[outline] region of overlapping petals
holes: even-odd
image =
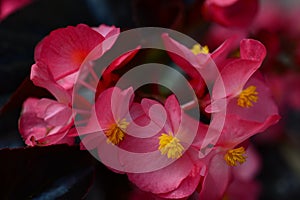
[[[71,144],[74,142],[74,138],[70,138],[66,137],[67,134],[73,123],[72,112],[71,108],[65,105],[49,99],[41,99],[29,98],[24,102],[23,109],[21,117],[19,121],[19,129],[21,134],[27,145],[32,146],[38,145],[41,146],[45,146],[53,144],[66,143]]]
[[[129,173],[128,175],[129,179],[141,189],[155,194],[164,198],[183,198],[192,194],[195,190],[201,177],[201,173],[205,170],[205,164],[198,160],[197,157],[199,146],[199,139],[201,134],[205,135],[207,130],[206,126],[187,116],[183,112],[180,108],[175,96],[170,96],[165,103],[165,108],[168,116],[167,121],[161,132],[152,137],[156,139],[150,141],[158,150],[159,144],[162,140],[162,134],[169,133],[173,139],[175,139],[178,143],[173,145],[182,145],[183,149],[177,148],[178,146],[173,149],[168,149],[168,151],[165,155],[163,150],[161,151],[163,155],[168,156],[170,151],[177,151],[178,155],[174,161],[169,165],[161,169],[152,172],[144,173]],[[196,132],[194,143],[190,143],[190,147],[187,142],[192,135],[193,128],[190,127],[198,127],[197,134]],[[149,151],[153,151],[153,149],[149,149]],[[143,101],[149,101],[148,99]],[[147,141],[143,142],[147,144]]]

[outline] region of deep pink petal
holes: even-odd
[[[192,53],[191,49],[188,48],[171,38],[168,34],[163,34],[162,37],[163,41],[167,51],[172,59],[178,66],[183,67],[184,67],[184,70],[187,71],[188,74],[192,74],[197,70],[193,70],[194,67],[200,67],[199,65],[199,61],[197,58],[197,56]]]
[[[253,60],[254,61],[262,62],[266,55],[266,49],[264,45],[260,42],[256,40],[252,39],[243,39],[240,43],[240,55],[241,59]]]
[[[255,40],[249,39],[245,39],[241,41],[240,46],[241,58],[233,60],[226,64],[223,68],[220,74],[221,77],[218,77],[214,85],[212,95],[213,104],[217,106],[209,106],[206,110],[208,112],[213,112],[212,107],[218,107],[218,100],[227,97],[228,100],[238,95],[242,90],[244,86],[249,79],[256,71],[260,66],[266,54],[266,50],[264,46],[259,42]]]
[[[178,100],[177,100],[175,95],[172,95],[168,97],[165,103],[165,107],[168,114],[168,118],[170,121],[171,126],[172,124],[172,128],[173,132],[174,132],[178,131],[180,123],[181,123],[181,119],[182,113]]]
[[[104,40],[103,36],[86,25],[80,24],[75,27],[69,26],[65,28],[61,28],[51,32],[50,35],[43,39],[37,48],[35,55],[36,62],[42,62],[47,65],[55,80],[59,80],[65,76],[77,71],[88,54],[99,44]]]
[[[261,63],[249,60],[239,59],[238,59],[229,63],[225,66],[221,72],[221,74],[222,79],[219,78],[217,80],[213,89],[213,92],[212,97],[214,100],[224,98],[224,94],[228,97],[233,97],[240,93],[244,86],[248,80],[255,72],[260,66]],[[222,92],[224,91],[224,86],[225,88],[226,93]],[[223,83],[222,85],[222,80],[223,78]]]
[[[127,52],[124,54],[120,56],[112,62],[109,66],[105,71],[104,74],[105,72],[104,76],[111,73],[113,71],[121,68],[133,58],[139,50],[140,48],[141,47],[137,47],[137,48],[128,52]]]

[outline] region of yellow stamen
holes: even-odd
[[[161,152],[162,155],[167,155],[168,158],[177,159],[182,156],[182,152],[184,149],[184,147],[180,144],[180,140],[178,138],[174,137],[172,133],[170,131],[169,134],[167,134],[163,133],[159,138],[159,148],[158,148]]]
[[[209,53],[209,49],[208,46],[203,46],[203,47],[199,44],[195,44],[192,48],[191,50],[193,54],[197,55],[200,54],[207,54]]]
[[[104,131],[104,132],[107,137],[107,143],[111,143],[115,145],[119,144],[124,138],[125,136],[125,131],[129,124],[126,120],[125,118],[123,119],[119,121],[119,120],[115,123],[111,125],[110,126],[107,130]]]
[[[245,162],[247,157],[243,155],[246,153],[244,147],[239,147],[239,148],[228,150],[224,157],[224,158],[226,162],[229,166],[236,166],[238,161],[241,164]]]
[[[258,93],[255,86],[249,86],[240,93],[237,101],[237,105],[242,107],[245,108],[245,107],[248,108],[253,106],[253,103],[251,102],[257,102],[258,100]]]

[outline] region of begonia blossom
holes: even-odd
[[[49,99],[44,99],[28,98],[24,103],[22,112],[21,116],[19,120],[19,130],[26,144],[30,146],[36,146],[34,145],[43,146],[48,146],[46,145],[65,143],[71,144],[74,142],[74,138],[67,137],[67,133],[68,133],[73,123],[72,112],[71,108],[66,106],[63,104],[53,100]]]
[[[205,134],[207,130],[206,126],[202,124],[184,114],[180,108],[175,96],[171,95],[165,102],[165,107],[168,117],[165,125],[161,132],[152,137],[152,140],[144,141],[146,150],[150,151],[159,150],[162,156],[166,156],[168,159],[175,160],[171,164],[161,169],[155,171],[144,173],[128,173],[129,180],[139,187],[142,191],[150,192],[161,198],[183,198],[187,197],[193,193],[197,187],[201,177],[206,168],[204,163],[201,162],[197,157],[200,142],[201,134]],[[193,142],[190,146],[187,146],[186,139],[191,136],[191,131],[188,131],[193,127],[198,127],[198,131]],[[153,102],[152,100],[144,99],[141,104],[147,105],[152,104],[157,104],[157,102]],[[183,125],[179,130],[179,126],[184,121]],[[126,142],[130,144],[130,140]],[[147,144],[148,142],[152,145]]]

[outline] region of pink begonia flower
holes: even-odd
[[[10,15],[11,14],[24,7],[28,5],[33,1],[31,0],[1,0],[0,3],[0,22]]]
[[[228,130],[229,133],[220,135],[219,142],[221,141],[222,145],[228,145],[232,148],[232,144],[238,145],[241,142],[256,134],[265,130],[272,125],[278,122],[280,118],[277,107],[268,88],[265,84],[262,76],[256,71],[260,65],[265,55],[265,50],[259,42],[252,40],[243,40],[241,44],[241,58],[233,60],[226,65],[221,72],[221,77],[223,78],[224,86],[219,78],[215,83],[212,93],[212,104],[214,104],[214,110],[212,105],[207,106],[205,110],[208,112],[214,112],[218,115],[217,113],[224,108],[218,106],[218,100],[223,99],[227,100],[226,112],[226,116],[218,116],[226,119],[225,120],[224,131]],[[210,140],[206,140],[203,145],[205,147],[209,145]],[[224,88],[226,92],[221,93]],[[225,138],[227,137],[231,138],[230,140]],[[225,144],[227,140],[229,143]]]
[[[218,110],[223,108],[218,108],[218,101],[226,98],[227,102],[231,99],[240,95],[247,97],[247,95],[242,95],[248,91],[250,92],[251,87],[243,93],[243,89],[245,84],[249,79],[257,70],[260,66],[266,54],[266,50],[264,46],[258,41],[251,39],[243,39],[240,44],[240,58],[235,59],[231,60],[226,65],[221,68],[220,76],[216,80],[213,87],[212,94],[212,104],[215,104],[217,106],[213,106],[216,110],[211,110],[212,106],[208,106],[206,109],[206,112],[215,112]],[[250,103],[255,100],[250,99],[249,101],[244,101],[245,104],[249,103],[249,105],[244,105],[244,107],[249,107]],[[245,98],[240,98],[240,103],[243,104],[242,100],[245,100]]]
[[[237,200],[241,199],[250,200],[255,200],[259,198],[260,190],[260,186],[259,182],[255,180],[255,177],[259,171],[261,167],[261,162],[258,154],[255,150],[253,146],[249,145],[247,149],[247,161],[241,165],[236,166],[231,168],[231,181],[227,188],[223,197],[224,199]]]
[[[213,155],[210,162],[207,176],[204,178],[203,185],[200,196],[205,199],[219,199],[224,193],[230,179],[230,173],[229,166],[237,166],[238,163],[243,164],[246,160],[246,151],[243,146],[238,146],[250,137],[258,133],[263,131],[270,126],[276,123],[280,118],[277,108],[271,96],[269,89],[267,88],[259,74],[255,74],[245,85],[247,94],[228,100],[228,104],[226,116],[216,116],[219,117],[225,117],[225,121],[223,129],[217,143],[213,146],[211,154]],[[209,190],[210,185],[217,182],[218,192],[213,193]],[[239,101],[239,98],[245,98],[244,101]],[[253,96],[250,98],[247,97],[248,94]],[[219,179],[221,175],[223,179]],[[207,149],[203,149],[204,152]],[[218,167],[214,167],[215,164]]]
[[[78,128],[80,129],[79,134],[83,136],[81,144],[81,148],[90,150],[96,148],[100,145],[105,141],[114,145],[121,145],[124,139],[127,137],[126,132],[131,129],[131,122],[144,114],[139,104],[133,102],[133,89],[129,88],[123,91],[117,87],[113,87],[105,90],[96,98],[96,101],[92,109],[91,115],[88,122],[86,126],[80,127]]]
[[[221,136],[216,144],[212,147],[212,151],[204,158],[208,164],[208,169],[203,180],[201,187],[198,191],[199,193],[200,199],[209,199],[214,200],[221,199],[224,195],[229,186],[234,179],[232,178],[236,178],[236,181],[251,182],[251,179],[255,174],[259,168],[259,161],[257,157],[251,155],[253,150],[251,148],[247,149],[243,146],[241,146],[244,141],[256,131],[252,127],[255,123],[251,124],[246,121],[237,121],[235,116],[229,116],[226,120],[224,129],[221,134]],[[252,129],[254,131],[247,131]]]
[[[234,38],[231,38],[227,40],[214,51],[211,54],[207,46],[201,46],[200,44],[196,44],[190,49],[171,38],[168,34],[163,34],[162,36],[164,44],[168,53],[172,59],[177,65],[183,69],[185,73],[189,76],[191,80],[190,82],[199,97],[201,97],[205,91],[207,82],[208,84],[213,81],[217,75],[218,71],[221,67],[223,62],[229,53],[232,49],[232,45]]]
[[[74,138],[70,138],[66,136],[73,123],[72,114],[71,108],[63,104],[53,100],[47,99],[41,99],[29,98],[24,102],[21,116],[19,120],[19,130],[26,144],[30,146],[45,146],[55,144],[66,143],[71,144],[74,142]]]
[[[144,147],[144,151],[150,151],[159,150],[162,156],[166,156],[168,159],[172,159],[175,161],[163,168],[155,171],[143,173],[128,173],[128,179],[143,191],[150,192],[162,198],[184,198],[190,196],[196,189],[200,180],[201,176],[204,172],[206,168],[204,163],[201,162],[197,157],[198,154],[201,134],[205,135],[208,128],[204,125],[182,113],[182,111],[174,95],[172,95],[165,101],[165,109],[167,113],[167,120],[165,125],[160,133],[155,135],[151,139],[143,141]],[[198,131],[195,139],[191,146],[186,146],[185,141],[186,137],[191,137],[191,135],[186,135],[191,133],[190,129],[194,127],[198,127]],[[152,104],[159,104],[153,100],[143,99],[141,105],[146,107]],[[133,145],[136,143],[126,139],[123,141],[129,145]],[[179,129],[179,123],[183,123],[182,127]],[[180,135],[183,131],[187,134]]]
[[[258,10],[259,3],[258,0],[206,0],[203,7],[202,11],[204,15],[207,19],[211,20],[224,26],[233,27],[245,27],[249,25],[253,20]]]
[[[52,92],[48,87],[55,87],[52,85],[56,84],[68,91],[72,90],[74,83],[80,67],[84,61],[88,62],[97,59],[111,47],[115,41],[116,38],[119,33],[119,29],[113,26],[111,27],[103,25],[94,29],[83,24],[80,24],[75,27],[69,26],[65,28],[61,28],[53,31],[38,44],[35,50],[35,59],[36,63],[31,73],[31,78],[37,86],[45,87],[47,89]],[[46,79],[38,74],[39,71],[44,71],[48,71],[51,82],[48,83]],[[101,45],[102,41],[112,36],[116,36],[109,39],[111,43],[106,42],[105,46]],[[48,69],[38,69],[46,67]]]
[[[87,62],[91,66],[88,61],[92,61],[104,54],[114,43],[119,33],[119,29],[112,26],[101,25],[96,28],[91,28],[85,25],[81,24],[79,26],[63,28],[54,31],[42,41],[40,43],[36,48],[35,55],[36,63],[32,66],[31,79],[35,85],[46,88],[52,93],[59,103],[64,105],[66,110],[71,109],[70,107],[72,102],[72,91],[75,80],[83,61]],[[126,63],[135,55],[138,50],[138,48],[119,57],[108,67],[109,71],[108,76],[111,71],[118,68]],[[76,136],[77,132],[69,128],[73,126],[68,126],[69,130],[68,136],[72,137]],[[105,43],[101,43],[105,38],[109,39]],[[94,85],[95,89],[98,80],[94,80],[95,84]]]

